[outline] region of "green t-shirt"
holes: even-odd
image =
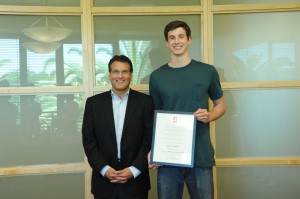
[[[150,95],[152,96],[156,110],[177,111],[190,112],[194,112],[199,108],[208,109],[208,99],[216,100],[221,98],[223,94],[221,87],[218,73],[213,66],[194,60],[193,60],[187,65],[180,68],[173,68],[166,64],[156,70],[151,74],[149,86],[150,88]],[[196,128],[195,155],[194,153],[194,166],[209,167],[215,165],[214,154],[214,150],[210,139],[209,124],[207,124],[197,121]]]

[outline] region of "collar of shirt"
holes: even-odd
[[[128,98],[129,93],[130,89],[128,89],[128,90],[125,94],[123,98],[124,99],[120,99],[113,91],[114,90],[111,90],[112,100],[118,100],[116,99],[123,100],[127,100]]]

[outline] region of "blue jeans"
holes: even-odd
[[[199,167],[191,168],[177,167],[163,166],[158,169],[157,180],[158,199],[182,199],[184,184],[186,182],[190,199],[213,199],[214,197],[213,176],[212,172],[212,168],[203,168]]]

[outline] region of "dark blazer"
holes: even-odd
[[[86,102],[84,114],[82,130],[83,146],[89,163],[92,168],[92,193],[99,198],[104,197],[110,197],[115,188],[116,184],[110,183],[109,179],[103,177],[100,173],[104,166],[108,165],[116,169],[117,161],[117,148],[116,135],[114,122],[111,90],[88,98]],[[150,188],[150,180],[149,176],[147,155],[150,150],[151,145],[153,122],[153,110],[154,108],[151,96],[130,89],[128,99],[121,141],[121,163],[124,168],[131,166],[135,167],[142,172],[136,179],[133,178],[123,184],[118,184],[120,190],[127,194],[134,195],[137,193],[147,193]]]

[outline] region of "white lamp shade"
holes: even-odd
[[[23,45],[22,46],[28,50],[34,52],[34,53],[45,54],[55,51],[61,46],[61,43],[55,42],[51,43],[39,42],[25,42],[21,44]]]
[[[72,32],[72,30],[71,29],[56,27],[30,27],[22,30],[24,33],[26,35],[32,39],[37,41],[44,42],[54,42],[62,40],[69,36]]]

